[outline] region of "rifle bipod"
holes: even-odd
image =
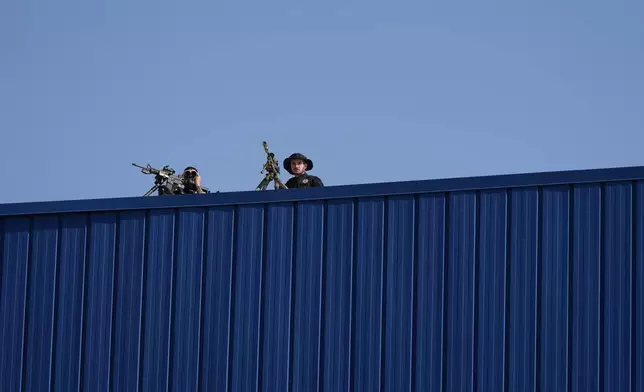
[[[159,184],[156,184],[142,196],[148,196],[152,195],[155,191],[157,191],[160,186]]]
[[[257,191],[264,190],[266,190],[271,181],[274,182],[274,188],[275,190],[280,189],[288,189],[281,181],[278,177],[273,176],[272,173],[267,173],[263,180],[260,182],[256,188]]]

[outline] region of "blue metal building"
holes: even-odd
[[[644,167],[330,187],[317,189],[0,205],[0,391],[476,391],[644,391]]]

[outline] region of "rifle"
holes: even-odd
[[[274,183],[274,189],[289,189],[282,182],[279,177],[280,171],[279,163],[275,157],[274,153],[270,152],[267,142],[263,140],[263,147],[267,156],[267,160],[263,167],[261,172],[262,174],[266,173],[264,178],[259,184],[256,188],[256,190],[266,190],[271,181],[275,182]]]
[[[135,163],[132,163],[133,166],[140,168],[142,173],[154,175],[154,185],[142,196],[148,196],[158,190],[160,195],[173,194],[185,194],[186,180],[183,176],[175,176],[175,170],[167,165],[160,169],[153,168],[149,164],[146,166],[141,166]],[[200,186],[204,193],[211,193],[207,187]]]

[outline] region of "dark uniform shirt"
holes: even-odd
[[[285,183],[286,187],[290,189],[299,188],[322,187],[324,186],[320,178],[307,174],[303,174],[305,175],[292,177]]]

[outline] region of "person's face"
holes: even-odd
[[[195,184],[200,186],[201,184],[201,179],[200,174],[195,170],[193,169],[189,169],[184,172],[184,175],[186,175],[190,173],[194,173],[197,175],[193,178],[195,179]]]
[[[303,174],[306,170],[306,164],[303,160],[299,159],[293,159],[290,164],[293,174],[298,175]]]

